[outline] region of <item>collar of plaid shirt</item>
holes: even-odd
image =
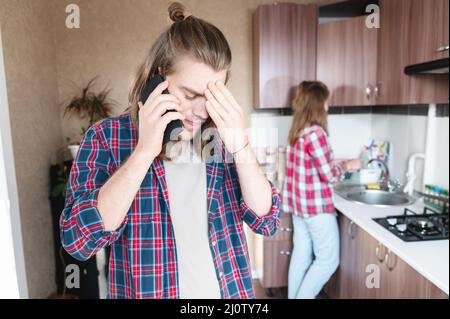
[[[146,175],[125,219],[115,232],[105,232],[97,206],[98,189],[131,153],[137,142],[137,131],[132,122],[129,114],[125,113],[119,116],[109,118],[97,123],[86,132],[77,156],[72,166],[67,189],[65,207],[60,218],[61,241],[67,252],[77,259],[86,260],[103,248],[111,246],[108,298],[179,298],[176,245],[169,212],[169,202],[164,167],[162,161],[155,159]],[[242,198],[235,164],[211,161],[206,164],[207,182],[208,215],[210,246],[221,291],[222,298],[254,298],[250,265],[246,242],[242,224],[243,220],[254,232],[268,236],[273,235],[279,225],[280,199],[277,191],[272,185],[272,209],[266,216],[259,217],[245,203]]]

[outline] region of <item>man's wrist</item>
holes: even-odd
[[[148,162],[149,161],[153,162],[153,161],[156,157],[155,155],[150,152],[138,146],[134,149],[136,150],[133,152],[134,156],[141,160]]]
[[[243,148],[238,151],[234,153],[232,153],[235,163],[240,163],[247,164],[256,163],[256,158],[253,153],[250,143],[247,143]]]
[[[240,152],[245,150],[249,145],[249,141],[247,141],[244,145],[233,152],[232,153],[233,157],[234,156]]]

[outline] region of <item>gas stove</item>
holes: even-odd
[[[423,213],[419,214],[407,208],[405,208],[403,215],[388,216],[383,218],[374,218],[373,220],[403,240],[409,242],[431,240],[442,240],[449,239],[449,213],[439,213],[425,206]]]

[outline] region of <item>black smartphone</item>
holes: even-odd
[[[154,76],[150,77],[146,82],[142,91],[140,95],[140,100],[144,105],[149,96],[160,83],[164,82],[164,78],[159,74],[155,74]],[[175,130],[181,132],[183,127],[182,121],[178,119],[172,121],[168,124],[164,133],[163,141],[162,143],[163,145],[170,141],[171,133]],[[166,88],[163,92],[163,94],[169,94],[169,92]],[[170,110],[164,113],[165,114],[168,112],[173,112],[173,110]]]

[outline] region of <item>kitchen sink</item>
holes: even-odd
[[[341,195],[348,200],[360,203],[377,206],[409,206],[415,202],[415,198],[403,193],[396,193],[378,190],[361,190],[357,191],[350,191]]]

